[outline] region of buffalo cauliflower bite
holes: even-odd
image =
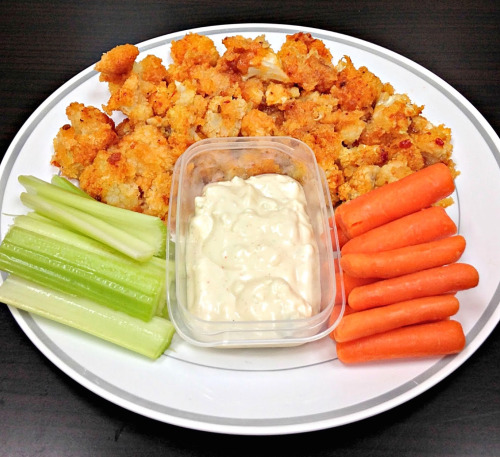
[[[168,144],[166,139],[155,126],[145,125],[135,126],[134,130],[124,136],[115,144],[106,150],[101,150],[94,159],[93,163],[84,170],[80,176],[80,187],[94,198],[105,203],[165,218],[168,208],[171,173],[175,160],[170,153]],[[154,185],[156,192],[151,191]]]
[[[167,79],[167,71],[158,57],[150,55],[144,58],[141,62],[134,63],[132,71],[122,85],[113,92],[107,104],[103,107],[106,112],[111,115],[114,111],[120,111],[128,117],[133,122],[144,122],[154,115],[154,104],[157,99],[155,95],[158,91],[163,89]]]
[[[181,39],[172,42],[170,53],[173,60],[173,64],[169,66],[168,71],[172,78],[179,81],[190,78],[190,72],[199,66],[206,67],[214,67],[217,63],[219,58],[219,54],[212,40],[208,37],[201,35],[190,33]]]
[[[233,95],[236,87],[233,80],[232,75],[220,70],[220,61],[219,54],[212,40],[208,37],[195,34],[188,34],[180,40],[171,42],[171,54],[173,62],[168,68],[168,72],[169,80],[183,83],[187,82],[194,87],[197,93],[203,96],[229,95]]]
[[[241,134],[244,136],[275,136],[278,129],[273,118],[264,112],[257,109],[251,109],[243,118],[241,124]]]
[[[100,73],[99,81],[107,82],[111,93],[114,93],[114,88],[121,85],[127,79],[131,72],[135,61],[139,54],[139,50],[136,46],[129,44],[126,44],[117,46],[108,52],[103,54],[100,60],[95,66],[95,70]]]
[[[66,108],[66,114],[72,125],[67,124],[60,128],[53,142],[54,152],[50,163],[59,168],[63,174],[69,178],[79,178],[82,171],[92,163],[99,150],[105,150],[117,141],[114,121],[95,107],[87,107],[80,103],[73,102]]]
[[[277,105],[281,107],[285,107],[285,105],[295,99],[300,98],[300,91],[298,87],[283,84],[271,82],[267,87],[265,93],[265,101],[268,106]]]
[[[208,100],[201,95],[197,94],[196,89],[187,82],[183,83],[175,82],[176,90],[172,99],[172,103],[170,107],[166,112],[162,119],[162,125],[169,130],[166,134],[168,138],[173,135],[184,135],[190,138],[193,142],[200,139],[199,130],[205,122],[204,118],[207,110]]]
[[[419,116],[423,108],[412,104],[407,95],[403,94],[395,94],[391,95],[387,92],[383,92],[378,99],[374,108],[372,118],[366,123],[366,128],[361,137],[361,141],[367,144],[378,144],[392,142],[394,138],[407,134],[413,117]]]
[[[337,78],[337,73],[332,62],[332,56],[322,41],[314,38],[309,33],[295,33],[297,34],[287,36],[286,41],[281,48],[277,55],[281,62],[284,70],[291,82],[308,91],[318,90],[320,92],[328,92]]]
[[[206,137],[229,137],[238,136],[240,129],[242,120],[248,110],[248,103],[242,98],[225,97],[217,96],[210,100],[205,116],[204,123],[201,127],[201,130]]]
[[[365,67],[355,68],[350,58],[345,56],[338,64],[336,68],[338,72],[337,77],[330,91],[338,100],[339,108],[346,111],[357,110],[366,110],[370,112],[377,102],[380,96],[383,91],[392,91],[392,87],[389,85],[384,86],[378,77],[377,77]]]
[[[453,163],[451,160],[452,147],[451,142],[451,130],[442,125],[434,126],[428,120],[421,116],[415,116],[412,120],[409,130],[409,135],[411,140],[420,151],[424,159],[426,167],[427,166],[437,162],[442,162],[453,168]],[[454,171],[456,177],[458,172]]]
[[[254,77],[257,77],[264,81],[270,80],[275,81],[288,82],[288,75],[283,71],[278,57],[262,35],[254,39],[250,39],[239,36],[228,37],[223,40],[226,50],[221,58],[220,67],[222,71],[228,71],[240,76],[244,80]]]

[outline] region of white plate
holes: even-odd
[[[269,435],[311,431],[347,424],[385,411],[411,399],[433,386],[455,370],[483,343],[500,319],[499,301],[500,239],[497,233],[500,220],[500,140],[493,130],[473,106],[451,87],[433,74],[407,59],[387,50],[360,40],[330,32],[300,27],[265,24],[240,24],[190,30],[209,35],[218,45],[225,36],[240,34],[251,38],[263,33],[276,51],[288,34],[303,31],[323,40],[332,52],[335,61],[348,54],[356,66],[365,65],[384,81],[391,82],[397,91],[407,93],[414,102],[425,106],[424,115],[434,124],[443,123],[452,129],[455,161],[462,172],[456,181],[460,210],[459,232],[469,241],[463,259],[477,267],[481,278],[478,288],[458,294],[462,305],[457,319],[462,323],[467,336],[467,346],[459,355],[437,359],[377,363],[347,368],[335,359],[334,345],[328,338],[306,346],[276,350],[208,350],[191,347],[176,338],[171,348],[160,360],[152,362],[78,332],[13,309],[12,314],[22,329],[41,352],[70,377],[102,397],[125,408],[160,421],[190,428],[221,433]],[[47,180],[56,171],[48,164],[52,153],[52,141],[59,127],[67,122],[64,109],[72,100],[99,106],[108,99],[107,87],[99,82],[96,72],[89,67],[61,87],[36,110],[16,136],[0,167],[1,235],[5,235],[11,215],[23,211],[18,198],[21,188],[17,182],[18,174],[32,174]],[[141,57],[151,52],[169,63],[169,42],[184,36],[185,31],[150,40],[139,45]]]

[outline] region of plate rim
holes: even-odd
[[[488,306],[467,335],[467,346],[461,353],[441,359],[412,380],[376,398],[390,395],[390,400],[371,405],[359,411],[348,411],[343,416],[332,415],[333,411],[290,418],[241,420],[186,412],[174,408],[178,415],[153,409],[149,403],[156,404],[142,399],[142,405],[133,402],[138,397],[125,392],[86,370],[53,343],[28,313],[9,307],[14,318],[23,331],[38,349],[62,371],[84,387],[105,399],[134,412],[159,421],[197,430],[231,434],[254,435],[286,434],[313,431],[344,425],[382,413],[414,398],[437,384],[461,366],[481,345],[496,327],[500,318],[500,282]],[[464,97],[445,81],[416,62],[381,46],[358,38],[323,29],[293,25],[266,23],[243,23],[239,24],[226,24],[193,28],[166,34],[136,44],[141,52],[166,44],[188,33],[197,33],[206,35],[240,33],[279,33],[288,34],[300,31],[311,34],[315,37],[358,48],[400,65],[424,80],[442,93],[457,106],[478,131],[488,146],[500,169],[500,138],[481,113]],[[25,143],[37,125],[60,99],[97,73],[93,68],[94,64],[75,75],[45,99],[24,123],[10,144],[0,165],[0,207],[5,195],[8,175],[12,169]],[[341,409],[350,410],[365,402]]]

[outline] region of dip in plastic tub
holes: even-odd
[[[345,301],[342,290],[336,290],[338,267],[338,242],[333,220],[333,208],[323,171],[317,165],[313,151],[303,142],[287,137],[240,137],[202,140],[191,146],[177,160],[172,180],[168,225],[169,237],[166,254],[175,261],[175,270],[167,271],[167,301],[170,317],[179,335],[188,342],[205,347],[258,347],[298,345],[325,337],[336,327],[343,313]],[[296,246],[286,243],[289,238],[303,240]],[[283,244],[283,251],[273,251],[273,244]],[[311,276],[312,283],[301,282],[302,278]],[[294,199],[282,193],[291,189]],[[229,232],[217,231],[222,223]],[[267,234],[261,243],[258,235]],[[292,266],[292,259],[298,260],[296,267]],[[206,212],[207,204],[214,214]]]

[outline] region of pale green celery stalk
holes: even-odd
[[[88,299],[54,291],[48,288],[11,275],[3,283],[0,287],[0,301],[6,304],[17,308],[58,322],[90,334],[145,356],[152,359],[156,359],[161,356],[170,345],[174,332],[173,324],[169,320],[159,317],[153,317],[148,323],[129,316],[121,312],[110,309]]]
[[[9,230],[0,246],[0,269],[23,278],[62,292],[83,296],[109,307],[119,310],[144,320],[150,320],[164,304],[165,296],[165,273],[158,268],[143,268],[144,264],[127,258],[118,259],[104,253],[97,253],[73,246],[61,241],[14,225]]]
[[[19,215],[14,218],[14,226],[25,229],[67,244],[76,248],[82,249],[86,251],[111,257],[126,264],[133,261],[128,257],[120,253],[104,244],[80,234],[70,231],[61,224],[45,217],[35,212],[30,212],[25,215]],[[159,276],[157,277],[162,278],[166,276],[166,267],[173,268],[174,262],[169,260],[168,264],[164,259],[157,257],[152,257],[150,260],[140,263],[141,272]],[[155,315],[167,317],[166,296],[166,290],[160,294],[160,300]]]
[[[95,217],[103,220],[117,228],[130,234],[154,247],[155,255],[164,257],[166,250],[166,227],[160,218],[116,207],[99,202],[93,199],[82,197],[71,191],[66,190],[32,176],[23,175],[18,178],[19,182],[24,186],[29,193],[36,194],[93,215]]]
[[[50,183],[61,188],[69,191],[86,198],[91,199],[93,198],[80,188],[75,185],[67,179],[58,175],[53,175]]]
[[[111,225],[99,218],[75,208],[56,201],[51,200],[45,196],[36,194],[22,193],[20,197],[23,204],[48,218],[55,220],[76,231],[110,246],[128,256],[134,259],[142,261],[150,259],[155,254],[156,249],[141,239]],[[84,202],[88,199],[76,196]],[[66,191],[59,189],[62,193]]]
[[[81,234],[70,230],[63,225],[36,212],[28,212],[27,214],[14,217],[14,226],[26,229],[34,232],[60,241],[75,247],[87,250],[88,251],[114,257],[118,260],[129,262],[131,259],[105,244]],[[158,257],[153,257],[145,262],[141,262],[141,267],[145,271],[154,268],[160,273],[165,271],[165,260]]]

